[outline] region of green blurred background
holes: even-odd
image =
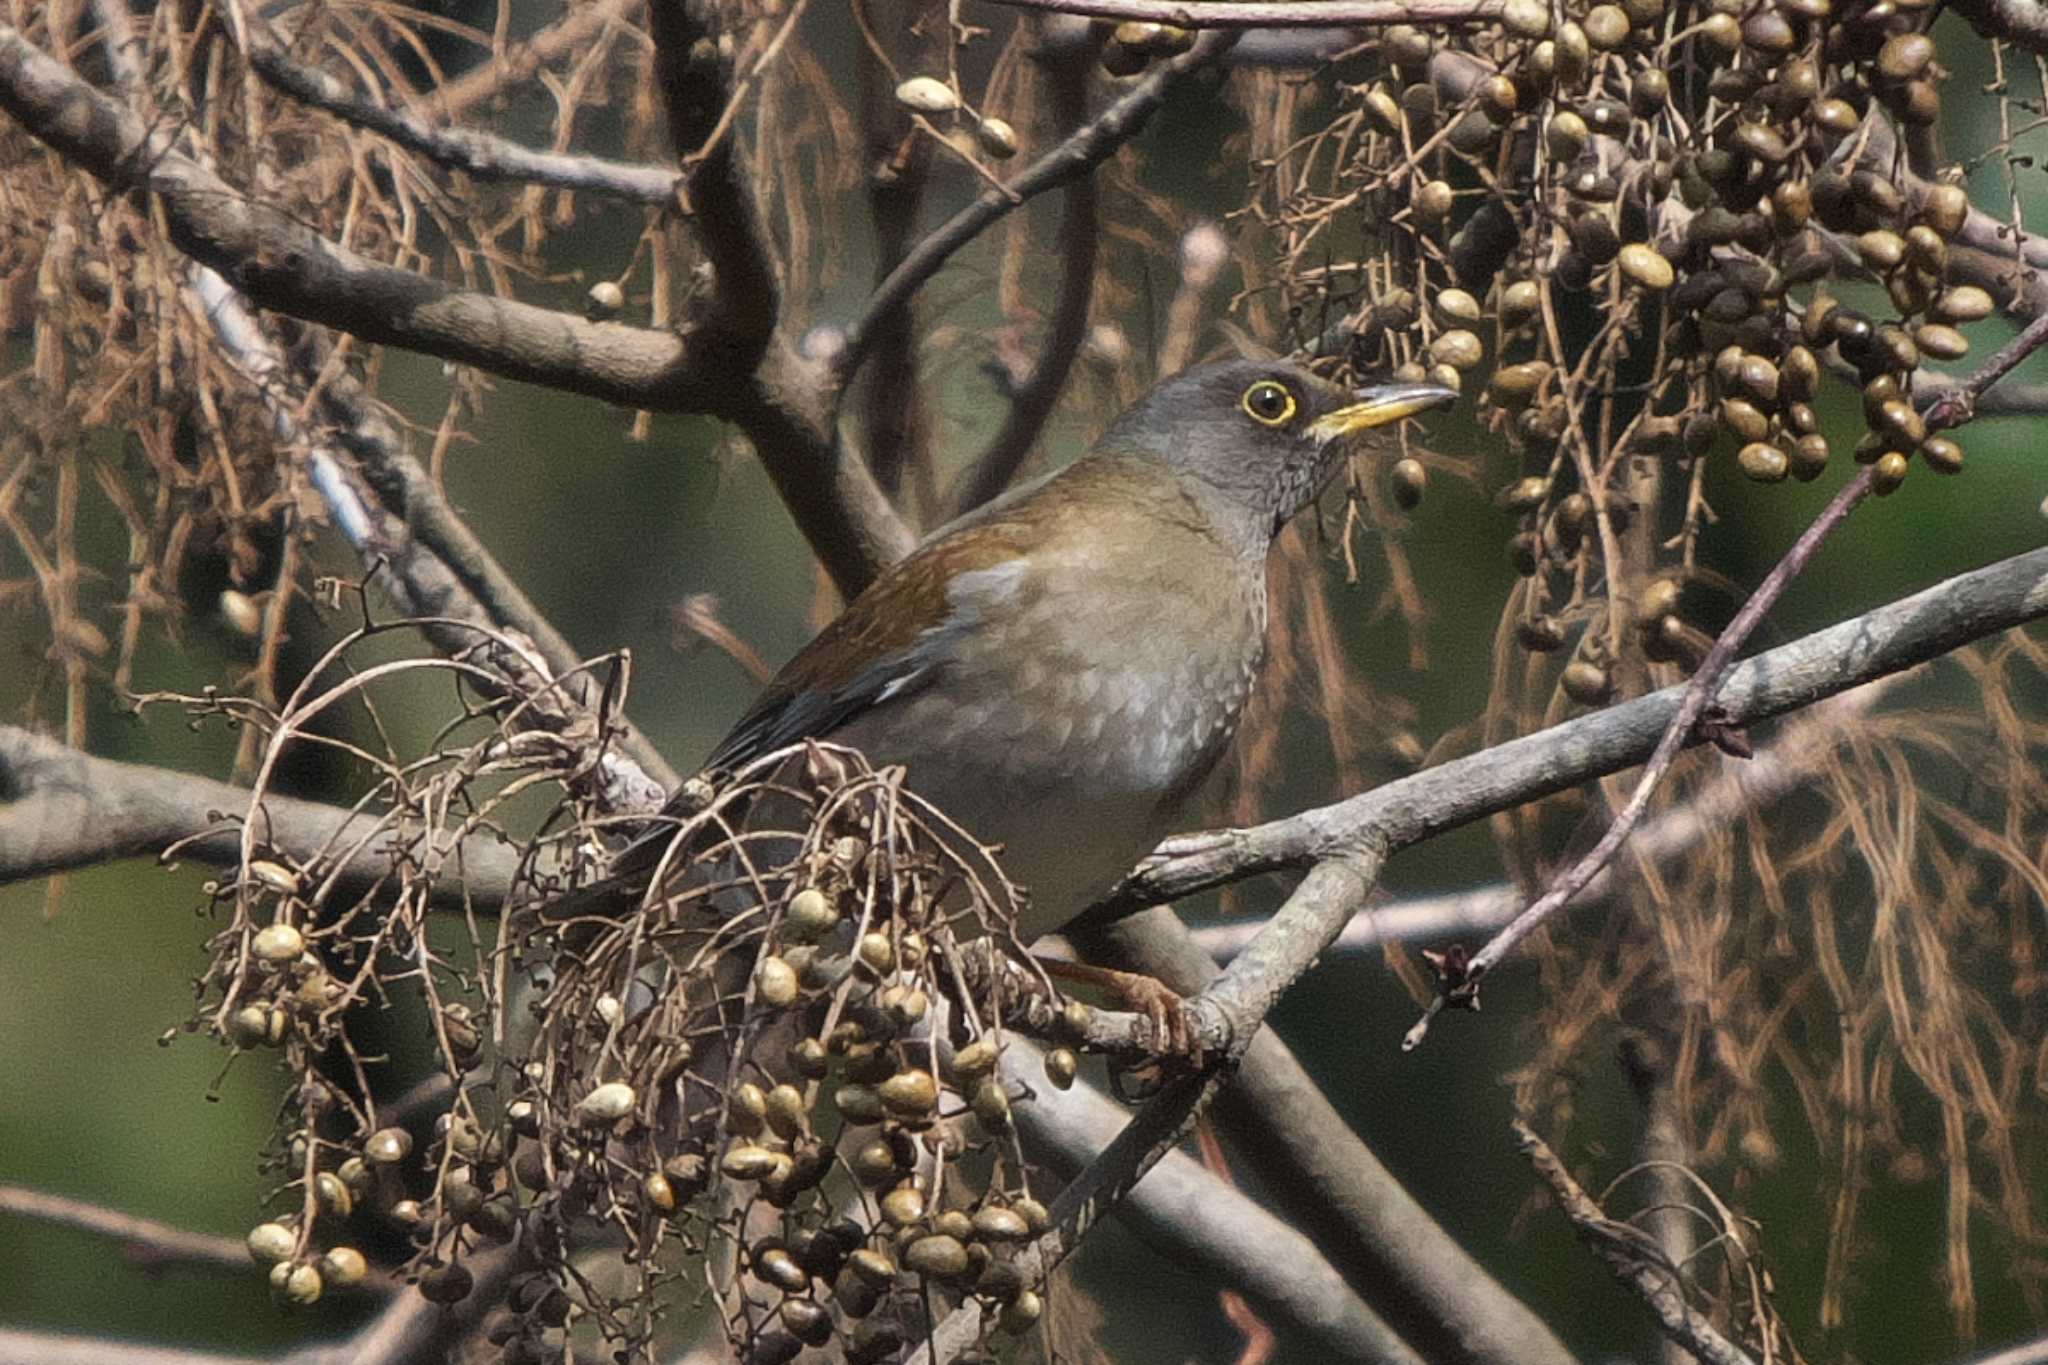
[[[268,1183],[255,1167],[283,1089],[262,1057],[236,1062],[203,1038],[157,1039],[188,1016],[209,922],[196,916],[204,871],[135,863],[69,876],[54,918],[39,884],[0,889],[0,1179],[238,1238],[263,1212]],[[645,444],[627,439],[631,415],[500,380],[446,473],[450,498],[554,622],[587,654],[630,647],[636,660],[631,712],[679,766],[688,769],[747,703],[756,685],[715,649],[673,647],[668,609],[687,593],[714,593],[724,620],[774,664],[808,638],[816,586],[809,557],[753,459],[712,422],[659,418]],[[1326,962],[1290,996],[1274,1019],[1342,1110],[1425,1205],[1584,1354],[1649,1358],[1649,1321],[1547,1211],[1524,1219],[1532,1179],[1507,1142],[1508,1094],[1498,1079],[1523,1058],[1536,985],[1526,967],[1510,967],[1490,984],[1485,1015],[1449,1019],[1415,1055],[1396,1048],[1415,1010],[1377,956]],[[2040,544],[2048,467],[2034,422],[1985,420],[1965,434],[1971,468],[1958,480],[1916,474],[1896,497],[1866,505],[1786,597],[1763,642],[1791,637],[1947,575]],[[1415,700],[1423,743],[1471,719],[1484,702],[1495,621],[1512,578],[1501,551],[1509,519],[1489,501],[1510,463],[1477,435],[1468,406],[1429,430],[1433,446],[1474,461],[1478,485],[1439,478],[1403,536],[1430,608],[1428,675],[1408,671],[1406,626],[1365,620],[1384,586],[1368,553],[1366,582],[1339,592],[1351,645],[1380,687]],[[274,1307],[258,1273],[135,1269],[83,1234],[13,1221],[0,1227],[0,1322],[258,1353],[347,1327],[364,1302],[331,1301],[309,1320]],[[1904,1362],[1951,1359],[1959,1350],[1938,1286],[1942,1187],[1932,1179],[1869,1210],[1862,1278],[1895,1291],[1861,1298],[1849,1331],[1823,1343],[1812,1319],[1826,1234],[1823,1166],[1795,1144],[1753,1195],[1791,1326],[1817,1355]],[[1112,1224],[1088,1243],[1081,1260],[1105,1307],[1105,1344],[1118,1361],[1230,1360],[1236,1339],[1207,1284],[1158,1259]],[[1721,467],[1709,489],[1720,519],[1706,541],[1711,568],[1751,585],[1850,472],[1841,458],[1819,483],[1758,488]],[[167,708],[130,720],[103,688],[94,695],[94,752],[223,776],[237,738],[212,721],[194,730]],[[137,676],[144,687],[191,690],[249,665],[250,644],[210,620],[189,621],[182,644],[153,643]],[[1638,1115],[1615,1068],[1580,1077],[1582,1158],[1609,1175],[1627,1165]],[[1483,831],[1465,831],[1395,860],[1386,882],[1392,894],[1468,886],[1498,865]],[[990,429],[997,400],[968,358],[936,367],[942,450],[971,452]],[[640,220],[586,199],[555,260],[601,276],[615,272]],[[966,251],[930,294],[960,336],[992,327],[991,248]],[[42,677],[41,643],[18,614],[1,621],[0,713],[18,720]],[[420,423],[438,421],[449,385],[438,363],[391,356],[382,395]],[[2009,1340],[2035,1327],[2010,1278],[1983,1276],[1982,1340]],[[1307,802],[1336,796],[1319,749],[1291,760],[1290,795]],[[1941,28],[1958,92],[1986,77],[1968,63],[1982,45],[1948,19]],[[420,740],[445,698],[441,693],[386,705],[400,731]],[[1049,464],[1072,458],[1089,422],[1058,421],[1040,450]],[[1983,145],[1989,112],[1954,101],[1958,147]],[[298,650],[311,651],[349,622],[318,623],[302,609],[293,619]],[[1208,109],[1169,107],[1146,142],[1153,152]],[[358,568],[334,536],[322,539],[320,569],[353,576]],[[843,288],[814,308],[819,321],[847,317],[858,295]],[[1980,203],[2003,200],[1998,166],[1977,169]],[[1270,909],[1283,889],[1271,880],[1251,887],[1245,908]],[[113,526],[94,526],[101,563],[121,562]],[[974,186],[948,172],[939,200],[958,203]],[[1993,322],[1975,328],[1979,356],[2010,330]],[[852,244],[843,278],[862,279],[861,244]],[[574,308],[582,287],[567,281],[554,294]]]

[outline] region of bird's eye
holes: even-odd
[[[1255,420],[1265,425],[1277,427],[1289,421],[1297,411],[1296,400],[1286,386],[1276,381],[1262,380],[1247,389],[1241,401],[1242,409]]]

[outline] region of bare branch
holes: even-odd
[[[1468,959],[1457,953],[1439,963],[1439,994],[1403,1043],[1410,1048],[1422,1041],[1432,1017],[1445,1005],[1475,1005],[1482,977],[1532,931],[1580,893],[1641,822],[1653,794],[1681,750],[1703,726],[1712,737],[1720,732],[1708,710],[1738,651],[1829,536],[1876,487],[1877,467],[1863,469],[1833,497],[1753,592],[1718,638],[1686,687],[1681,705],[1645,766],[1628,799],[1592,849],[1557,877],[1541,896]],[[1928,410],[1929,431],[1952,427],[1970,419],[1974,397],[1995,384],[2048,340],[2048,312],[2044,312],[1969,378]]]
[[[1681,750],[1698,739],[1710,705],[1742,645],[1830,535],[1874,488],[1875,466],[1860,471],[1827,504],[1745,602],[1686,685],[1677,710],[1646,763],[1629,798],[1591,850],[1555,879],[1543,894],[1469,959],[1450,957],[1440,971],[1439,996],[1403,1043],[1409,1049],[1421,1042],[1430,1020],[1443,1005],[1476,1005],[1476,993],[1483,976],[1529,934],[1582,891],[1597,872],[1604,868],[1646,814],[1653,794]]]
[[[1894,683],[1912,674],[1901,672],[1817,704],[1788,720],[1782,733],[1747,763],[1720,765],[1691,797],[1643,826],[1627,850],[1636,863],[1658,865],[1682,859],[1746,810],[1760,809],[1809,781],[1843,740]],[[1461,935],[1488,935],[1511,920],[1523,904],[1523,893],[1510,883],[1503,882],[1464,890],[1375,904],[1348,924],[1330,952],[1357,955],[1389,942],[1439,941]],[[1206,926],[1189,931],[1202,950],[1226,961],[1255,939],[1266,920],[1245,920]],[[1612,867],[1596,876],[1571,904],[1574,909],[1598,904],[1614,893]]]
[[[850,600],[885,566],[910,553],[917,536],[887,499],[866,461],[839,436],[833,416],[827,370],[823,364],[800,357],[778,339],[763,358],[761,372],[737,383],[743,397],[730,417],[752,441],[782,501],[842,596]]]
[[[2038,1337],[2032,1340],[1985,1355],[1971,1358],[1966,1365],[2048,1365],[2048,1337]]]
[[[1114,916],[1260,872],[1303,868],[1358,847],[1406,848],[1464,824],[1640,763],[1653,749],[1685,695],[1683,685],[1634,699],[1375,788],[1347,800],[1247,829],[1210,831],[1171,838],[1091,915]],[[1718,699],[1729,724],[1754,724],[1944,654],[1970,642],[2048,615],[2048,550],[2042,548],[1963,575],[1748,660],[1732,669]],[[1220,1051],[1234,1037],[1229,1021],[1261,1019],[1272,1001],[1337,936],[1345,920],[1322,922],[1282,909],[1209,991],[1192,1004],[1202,1018],[1198,1041]],[[1103,1013],[1088,1037],[1090,1044],[1127,1050],[1142,1046],[1150,1027],[1140,1016]]]
[[[780,309],[780,276],[753,184],[731,138],[720,136],[729,105],[738,97],[709,0],[650,0],[649,25],[656,49],[656,77],[669,114],[670,134],[684,167],[684,206],[716,273],[714,304],[705,328],[739,373],[752,370],[773,337]]]
[[[560,19],[521,42],[509,44],[502,53],[469,73],[451,78],[433,91],[434,104],[446,117],[453,118],[474,105],[530,81],[545,63],[583,49],[609,25],[642,8],[646,0],[588,0],[567,7]]]
[[[371,342],[386,343],[631,407],[728,415],[736,397],[729,373],[670,333],[587,320],[568,314],[455,288],[408,271],[383,266],[318,235],[290,216],[236,190],[205,167],[172,148],[168,132],[149,130],[131,110],[93,89],[6,24],[0,26],[0,104],[32,134],[110,185],[158,195],[174,241],[191,256],[218,271],[258,305],[334,327]]]
[[[1231,47],[1231,35],[1204,35],[1187,51],[1158,64],[1107,109],[999,189],[991,188],[926,237],[868,299],[862,318],[848,330],[844,346],[835,359],[836,380],[842,388],[865,360],[875,320],[886,316],[932,277],[952,255],[1000,218],[1034,196],[1088,174],[1137,134],[1179,83],[1218,60]]]
[[[853,7],[864,38],[855,52],[861,141],[866,168],[865,199],[876,245],[872,281],[878,285],[914,245],[929,184],[935,140],[912,123],[908,109],[893,96],[904,63],[921,69],[939,65],[929,52],[937,35],[922,34],[918,21],[923,12],[913,0],[876,0]],[[865,377],[859,411],[869,462],[881,486],[892,499],[902,499],[907,472],[930,473],[933,417],[921,377],[921,331],[914,297],[875,324],[874,361]],[[891,52],[901,54],[894,63],[883,60]]]
[[[857,459],[847,459],[832,436],[821,369],[774,345],[756,371],[735,373],[728,345],[690,346],[674,333],[601,322],[468,291],[373,262],[318,235],[287,215],[240,194],[207,168],[173,149],[167,135],[153,134],[126,108],[90,87],[11,28],[0,24],[0,103],[39,138],[110,184],[157,193],[178,245],[263,306],[339,329],[368,341],[392,344],[522,379],[646,410],[703,412],[733,420],[750,436],[791,512],[843,590],[856,592],[881,565],[906,552],[913,539]]]
[[[1968,422],[1974,416],[1977,398],[1994,385],[2048,340],[2048,311],[2044,311],[1967,379],[1947,388],[1926,413],[1929,430],[1949,428]]]
[[[246,1275],[251,1263],[247,1249],[235,1239],[201,1234],[159,1221],[20,1186],[0,1185],[0,1215],[54,1224],[80,1230],[118,1242],[125,1257],[149,1265],[183,1263],[230,1269]]]
[[[248,790],[188,774],[94,757],[16,726],[0,730],[0,885],[128,857],[156,855],[183,840],[180,854],[223,867],[240,862],[241,818],[249,803]],[[367,811],[272,795],[263,799],[259,844],[308,862],[319,854],[346,846],[378,817]],[[468,840],[456,856],[464,877],[435,879],[435,896],[448,908],[461,908],[465,891],[478,904],[496,905],[509,894],[517,867],[514,850],[491,839]],[[339,888],[349,895],[363,895],[392,875],[392,859],[382,846],[359,849],[341,871]]]
[[[1275,1030],[1260,1029],[1218,1097],[1209,1117],[1231,1152],[1255,1171],[1268,1200],[1341,1268],[1349,1284],[1430,1360],[1445,1365],[1569,1365],[1574,1356],[1535,1313],[1508,1291],[1424,1209],[1337,1111]],[[1219,970],[1177,915],[1161,906],[1088,935],[1089,957],[1151,974],[1185,996],[1192,996],[1214,980]]]
[[[1504,0],[1276,0],[1272,3],[1240,3],[1235,0],[998,0],[1007,6],[1124,21],[1154,22],[1189,29],[1207,29],[1375,27],[1398,24],[1441,25],[1484,22],[1499,18]]]
[[[517,631],[522,644],[494,649],[507,676],[527,678],[543,704],[524,713],[527,725],[578,735],[596,757],[581,779],[611,811],[644,812],[658,809],[679,778],[631,723],[603,710],[604,688],[449,508],[382,416],[367,402],[353,380],[337,374],[323,389],[324,402],[347,422],[354,458],[325,436],[308,440],[295,415],[308,405],[303,387],[233,287],[209,267],[194,262],[192,287],[226,352],[242,365],[266,404],[277,439],[287,447],[306,447],[313,481],[343,533],[372,571],[388,570],[382,581],[445,653],[477,647],[490,632]],[[382,504],[366,490],[370,474],[381,480]],[[612,746],[615,731],[628,751]]]
[[[376,533],[355,540],[370,564],[388,566],[407,583],[407,612],[416,616],[451,615],[517,631],[533,643],[548,671],[593,719],[603,703],[603,680],[592,675],[576,652],[457,514],[380,409],[372,403],[352,374],[335,374],[320,391],[322,410],[337,424],[336,440],[393,517],[364,519]],[[617,785],[605,799],[611,809],[624,811],[648,802],[659,805],[653,791],[673,792],[681,777],[630,718],[614,709],[602,722],[617,731],[618,752],[604,755]],[[475,644],[473,637],[442,642],[457,649]],[[286,422],[289,414],[273,400],[274,418]],[[452,577],[460,592],[445,591],[444,584]],[[323,493],[338,497],[338,490],[323,487]]]
[[[1175,1266],[1197,1270],[1242,1293],[1268,1321],[1334,1359],[1413,1361],[1419,1359],[1348,1286],[1317,1244],[1182,1153],[1170,1153],[1132,1193],[1118,1212],[1127,1224]],[[1084,1084],[1062,1093],[1039,1084],[1038,1051],[1018,1039],[1003,1051],[1002,1065],[1012,1084],[1032,1087],[1034,1102],[1017,1108],[1017,1121],[1028,1143],[1070,1175],[1111,1142],[1128,1117],[1126,1111]]]
[[[1256,1028],[1246,1029],[1232,1044],[1213,1050],[1211,1064],[1200,1072],[1175,1076],[1116,1136],[1082,1172],[1066,1184],[1050,1209],[1053,1226],[1020,1254],[1016,1262],[1027,1278],[1036,1278],[1065,1258],[1101,1218],[1117,1206],[1149,1171],[1180,1142],[1242,1058]],[[1313,866],[1282,909],[1306,918],[1343,920],[1358,908],[1377,876],[1380,858],[1374,850],[1364,849],[1338,854]],[[947,1317],[909,1359],[909,1365],[939,1365],[980,1336],[983,1307],[971,1299]]]
[[[1015,477],[1055,407],[1085,336],[1094,290],[1099,230],[1099,203],[1093,175],[1081,175],[1064,188],[1055,250],[1061,288],[1038,353],[1029,371],[1009,391],[1009,405],[1001,428],[961,477],[950,511],[953,516],[964,514],[1001,493]],[[1081,61],[1064,61],[1049,67],[1050,102],[1063,129],[1081,123],[1086,112],[1087,66]]]
[[[326,72],[297,62],[274,36],[267,21],[238,2],[226,8],[237,41],[254,70],[268,84],[286,96],[379,135],[442,166],[487,181],[513,181],[604,194],[644,204],[667,205],[675,202],[676,172],[651,165],[624,163],[587,155],[572,155],[534,150],[478,129],[437,128],[352,91],[344,82]]]
[[[1971,410],[1976,418],[2040,416],[2048,413],[2048,382],[2006,382],[1971,400]],[[1950,395],[1961,389],[1966,381],[1923,368],[1915,377],[1914,400],[1930,406],[1950,401]]]
[[[1645,1234],[1631,1225],[1610,1220],[1577,1183],[1559,1160],[1526,1123],[1516,1119],[1512,1127],[1519,1147],[1557,1198],[1585,1244],[1609,1264],[1617,1278],[1636,1292],[1655,1313],[1666,1334],[1708,1365],[1757,1365],[1753,1358],[1724,1336],[1687,1303],[1675,1268],[1661,1263]]]

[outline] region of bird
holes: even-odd
[[[877,577],[779,671],[703,765],[712,778],[803,740],[827,740],[861,752],[874,766],[903,765],[906,785],[999,854],[1007,876],[1027,892],[1015,929],[1025,943],[1059,929],[1108,891],[1190,813],[1189,806],[1229,746],[1267,650],[1268,560],[1279,532],[1316,498],[1362,434],[1452,402],[1456,391],[1435,383],[1383,382],[1352,390],[1279,358],[1235,358],[1198,365],[1160,382],[1111,422],[1084,456],[938,529]],[[614,860],[615,876],[645,875],[659,857],[651,835]]]

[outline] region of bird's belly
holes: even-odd
[[[1166,834],[1230,736],[1251,680],[1253,661],[1206,660],[1200,653],[1181,652],[1181,668],[1155,673],[1129,668],[1020,669],[1013,656],[985,690],[972,686],[971,674],[848,725],[833,737],[862,750],[874,763],[905,765],[909,786],[986,844],[1001,844],[1004,870],[1030,894],[1020,931],[1027,941],[1056,928],[1105,892]]]

